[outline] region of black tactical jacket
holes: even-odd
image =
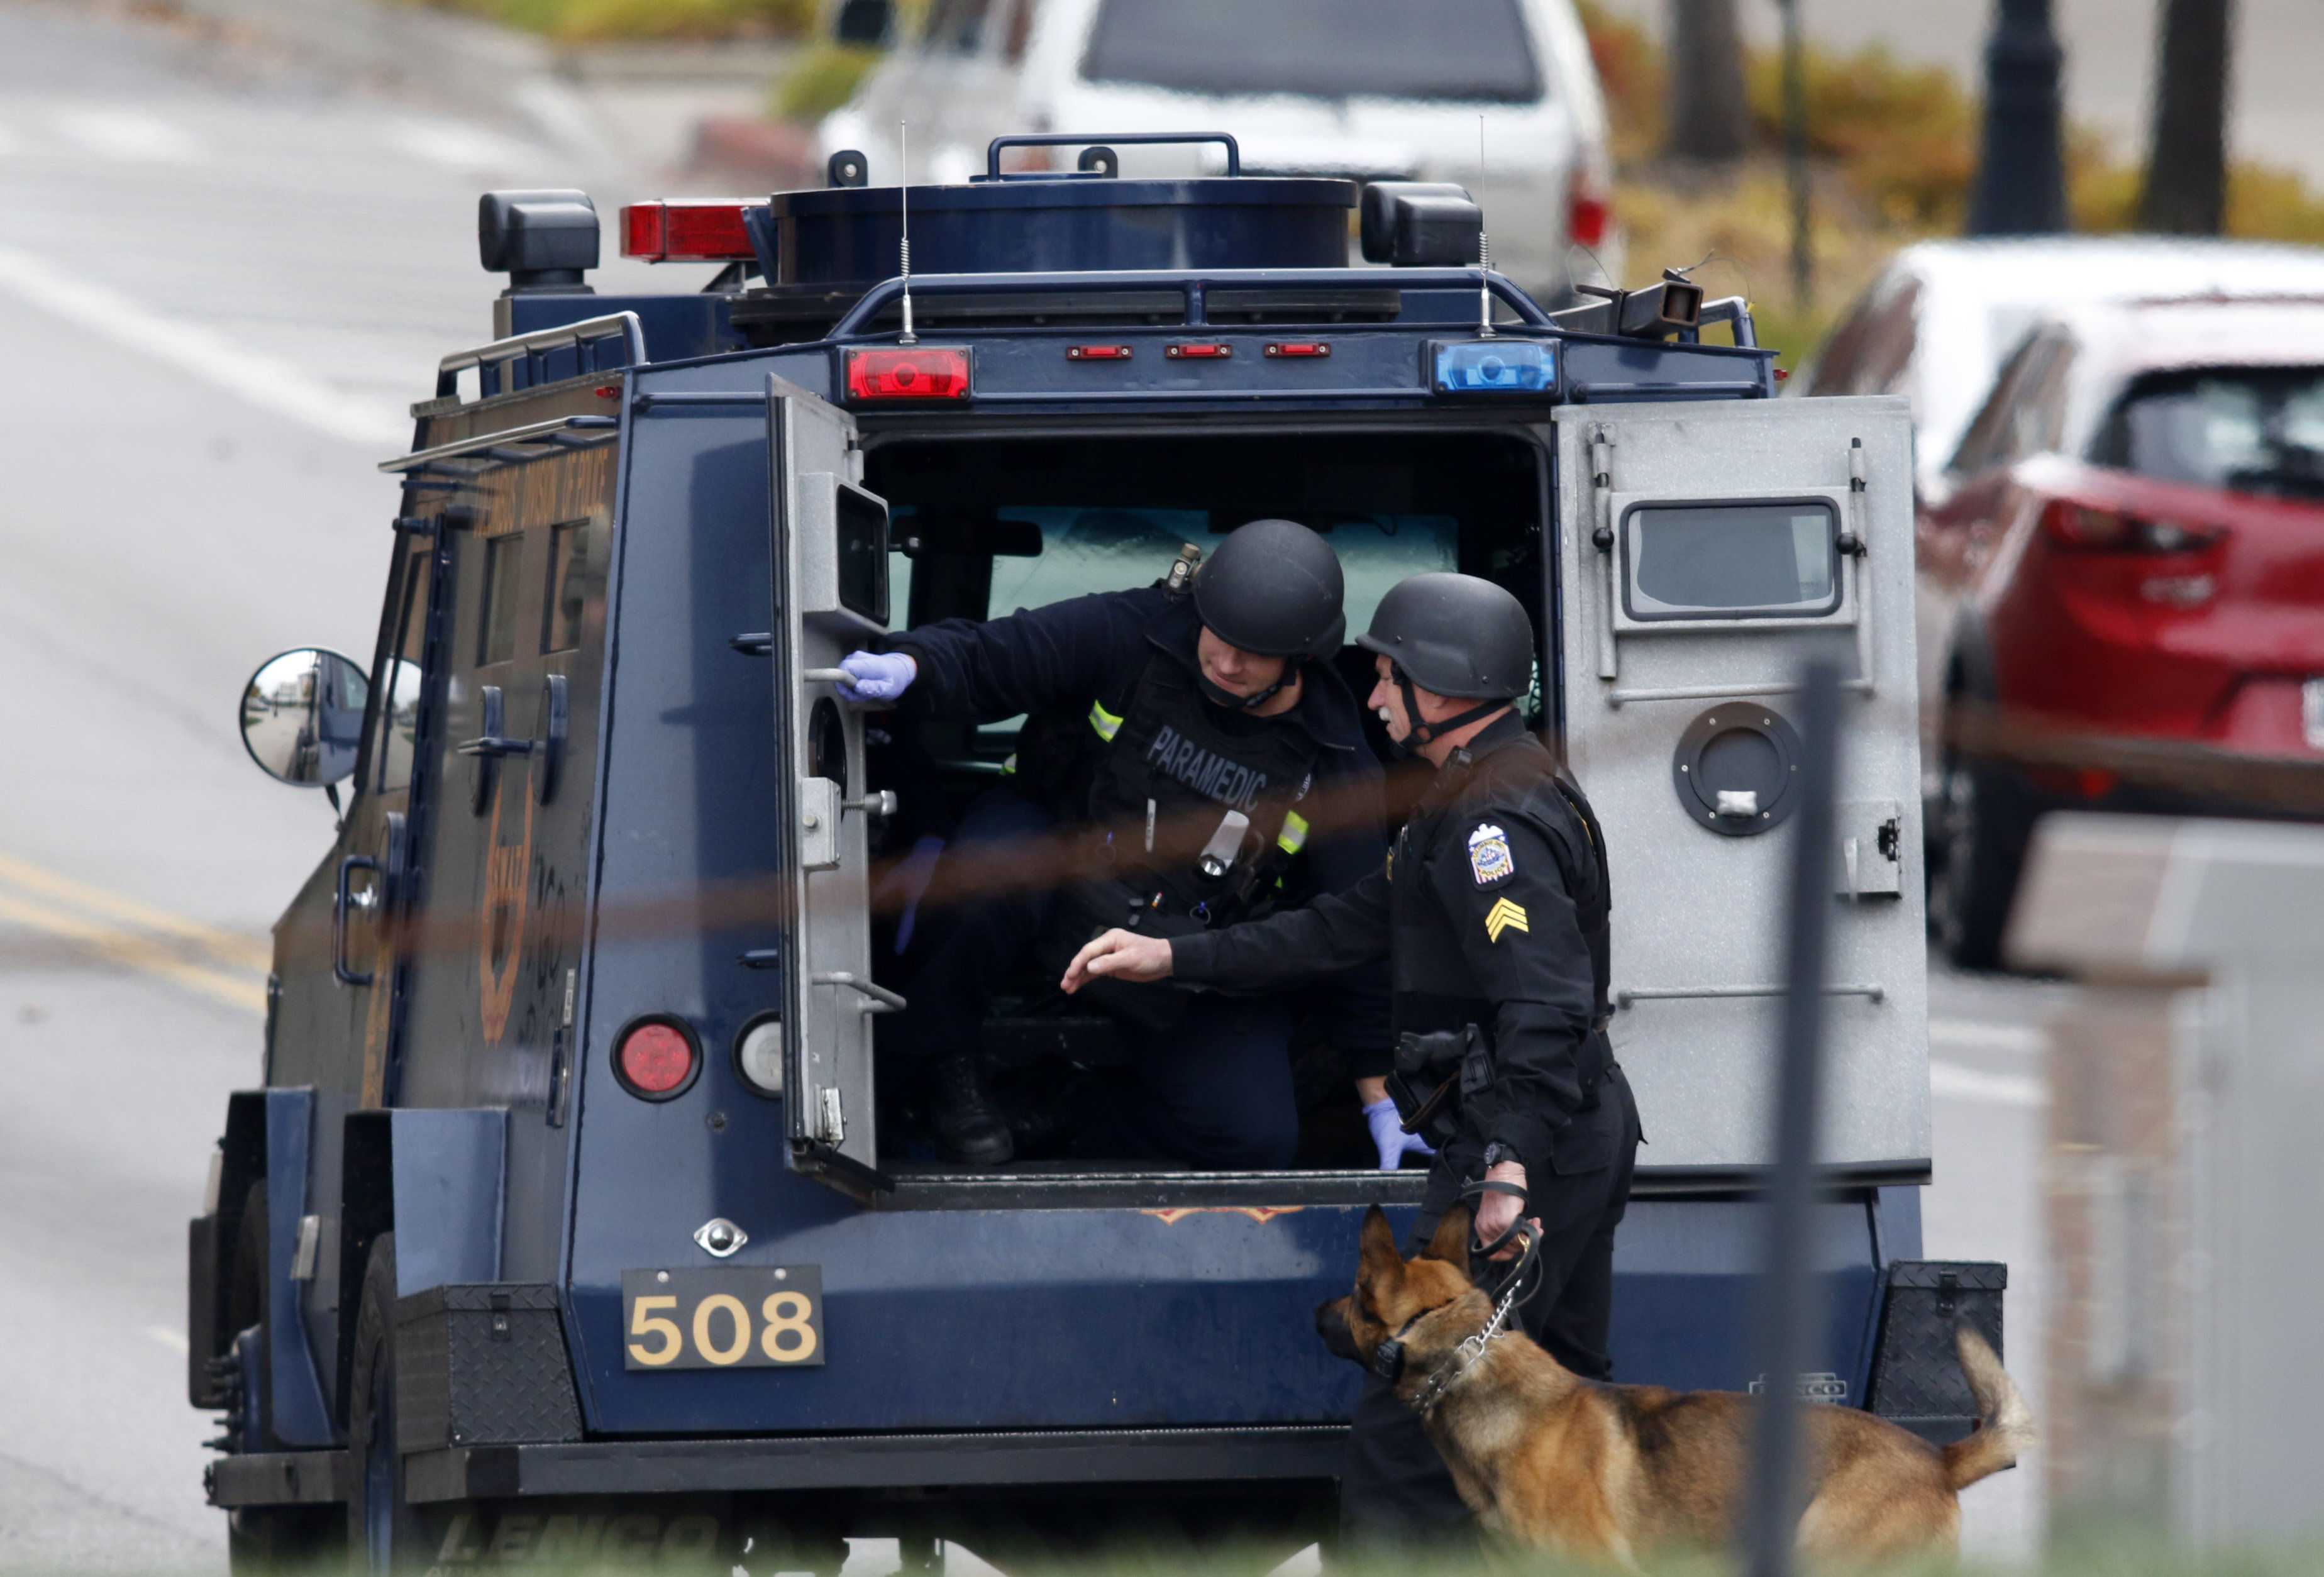
[[[1012,786],[1071,824],[1084,820],[1091,799],[1116,787],[1101,769],[1117,748],[1115,732],[1140,715],[1132,701],[1161,666],[1190,689],[1199,670],[1197,642],[1201,626],[1190,597],[1155,587],[1075,598],[989,621],[947,620],[896,633],[886,645],[916,659],[919,673],[902,703],[906,715],[990,724],[1019,714],[1030,715],[1019,751],[1025,768]],[[1288,902],[1351,889],[1379,868],[1382,851],[1381,772],[1365,742],[1356,699],[1328,664],[1309,664],[1300,702],[1277,719],[1255,719],[1193,699],[1213,729],[1258,734],[1296,733],[1305,748],[1296,753],[1314,780],[1302,803],[1283,890]],[[1314,999],[1333,1042],[1367,1065],[1390,1055],[1386,995],[1375,976],[1351,974]],[[1185,793],[1252,812],[1235,771],[1208,769],[1200,739],[1120,739],[1180,779]],[[1077,752],[1087,754],[1079,772],[1057,758]],[[1268,821],[1264,842],[1277,842],[1281,825]]]
[[[1495,1043],[1492,1085],[1467,1103],[1467,1119],[1485,1141],[1508,1144],[1537,1176],[1552,1158],[1554,1134],[1591,1101],[1604,1073],[1605,1039],[1594,1032],[1606,1015],[1608,886],[1596,829],[1578,790],[1558,782],[1551,755],[1513,714],[1496,721],[1449,760],[1414,812],[1384,868],[1345,894],[1320,899],[1306,908],[1173,942],[1174,972],[1182,981],[1250,990],[1391,957],[1396,1028],[1425,1032],[1477,1022]],[[1387,1060],[1359,1073],[1386,1074]]]

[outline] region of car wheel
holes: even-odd
[[[346,1518],[337,1506],[241,1507],[229,1513],[227,1550],[230,1577],[284,1577],[310,1572],[328,1563],[340,1545]]]
[[[420,1566],[430,1554],[420,1517],[407,1500],[403,1459],[396,1445],[396,1394],[392,1333],[396,1283],[393,1232],[375,1238],[368,1255],[355,1329],[348,1412],[349,1467],[353,1471],[347,1503],[347,1536],[354,1571],[383,1574]]]
[[[1943,862],[1932,883],[1931,915],[1940,949],[1957,968],[1984,971],[2002,969],[2001,943],[2024,860],[2033,819],[2032,807],[2006,766],[1949,756],[1945,765],[1941,808]]]

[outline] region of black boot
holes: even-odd
[[[1008,1121],[985,1088],[975,1055],[963,1053],[936,1057],[927,1065],[926,1074],[930,1122],[941,1155],[947,1160],[976,1167],[1002,1167],[1014,1157],[1014,1147]]]

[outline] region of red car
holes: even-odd
[[[1932,749],[1932,920],[1948,954],[1965,967],[1994,967],[2033,820],[2055,807],[2280,816],[2324,814],[2324,298],[2169,300],[2075,308],[2051,313],[2010,357],[1919,518],[1923,593],[1950,604],[1949,630],[1926,715],[1943,725]]]

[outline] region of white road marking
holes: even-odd
[[[1966,1100],[2032,1108],[2046,1105],[2048,1097],[2042,1081],[2026,1075],[1994,1073],[1955,1063],[1932,1059],[1930,1065],[1931,1086],[1935,1097]]]
[[[202,162],[206,152],[201,144],[183,129],[148,113],[128,109],[71,109],[58,114],[55,125],[65,136],[88,151],[121,161],[188,165]]]
[[[1960,1047],[2032,1054],[2043,1051],[2046,1038],[2041,1029],[2028,1026],[1991,1023],[1969,1020],[1932,1019],[1928,1027],[1930,1041]]]
[[[185,1334],[173,1329],[158,1325],[148,1325],[143,1328],[145,1334],[161,1344],[182,1354],[189,1352],[189,1342]]]
[[[413,426],[407,415],[384,402],[348,395],[293,365],[242,346],[217,329],[164,316],[132,298],[20,250],[0,247],[0,289],[81,327],[186,371],[259,407],[334,438],[374,447],[408,448]]]

